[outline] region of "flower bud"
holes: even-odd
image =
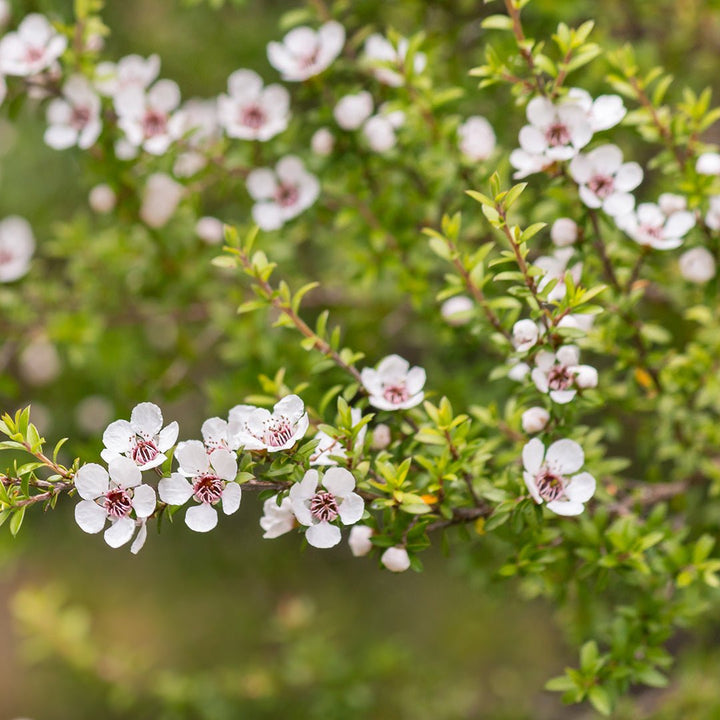
[[[396,546],[394,547],[387,548],[381,557],[381,562],[387,569],[393,572],[405,572],[410,566],[410,560],[406,549],[401,546]]]
[[[522,413],[521,421],[523,430],[529,434],[541,432],[546,426],[550,418],[548,411],[544,408],[540,407],[532,407]]]
[[[373,112],[373,100],[371,94],[365,90],[356,94],[349,94],[340,99],[333,110],[333,114],[338,125],[345,130],[357,130]]]
[[[361,557],[366,555],[372,550],[372,544],[370,539],[373,533],[373,529],[365,525],[354,525],[351,529],[348,540],[349,546],[354,557]]]
[[[378,424],[373,430],[371,441],[371,449],[376,450],[382,450],[388,447],[391,441],[391,432],[389,426],[385,424]]]
[[[679,267],[681,275],[688,281],[698,284],[704,284],[714,277],[716,272],[716,264],[713,256],[705,247],[696,247],[683,253],[679,259]]]
[[[469,159],[473,161],[484,161],[491,155],[495,148],[496,144],[496,137],[493,129],[489,122],[482,116],[471,116],[458,128],[459,144],[460,151]]]
[[[528,364],[523,362],[517,362],[511,366],[508,372],[508,378],[514,381],[518,382],[522,382],[526,377],[530,371],[530,368]]]
[[[115,208],[116,202],[116,195],[114,191],[108,184],[103,183],[95,186],[91,189],[88,198],[89,205],[94,212],[101,214],[110,213]]]
[[[556,246],[561,247],[571,245],[575,243],[578,237],[578,226],[571,218],[558,218],[553,224],[550,231],[551,239]]]
[[[222,242],[224,237],[224,227],[222,221],[214,217],[208,216],[200,217],[195,226],[195,233],[201,240],[208,244],[218,244]]]
[[[371,149],[376,152],[381,153],[387,152],[395,146],[396,142],[396,137],[394,128],[390,121],[385,117],[377,115],[368,120],[363,127],[363,132]]]
[[[334,135],[332,133],[327,127],[321,127],[313,135],[311,139],[311,150],[317,155],[325,157],[331,154],[333,150],[335,141]]]
[[[513,343],[516,349],[521,352],[528,350],[537,343],[539,335],[539,331],[536,323],[529,319],[524,319],[515,323],[512,330],[513,339]]]
[[[184,190],[183,186],[176,182],[169,176],[163,173],[154,173],[148,178],[144,192],[140,212],[141,219],[149,226],[153,228],[159,228],[165,225],[173,215],[182,196]]]
[[[442,305],[440,311],[443,318],[450,326],[460,326],[468,323],[474,307],[473,301],[469,297],[462,295],[457,295],[446,300]]]
[[[30,342],[19,355],[19,369],[22,376],[30,385],[39,386],[48,384],[57,378],[61,370],[61,361],[55,345],[45,338],[41,338]]]

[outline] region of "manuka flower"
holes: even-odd
[[[236,440],[230,432],[228,422],[218,417],[214,417],[205,420],[201,428],[201,432],[204,444],[208,453],[212,453],[215,449],[222,449],[229,450],[233,452],[239,448]]]
[[[156,506],[156,496],[152,487],[142,484],[141,471],[133,461],[125,457],[117,457],[108,464],[108,470],[95,463],[83,465],[78,471],[75,478],[75,486],[82,500],[75,508],[75,520],[82,530],[92,534],[100,532],[105,526],[107,519],[112,523],[104,534],[104,539],[111,547],[116,548],[126,544],[131,538],[137,525],[141,524],[141,530],[131,550],[136,553],[144,542],[146,534],[143,520],[152,515]]]
[[[716,264],[713,255],[705,247],[695,247],[683,253],[679,259],[679,270],[684,279],[697,284],[704,284],[714,277],[716,272]]]
[[[31,227],[25,219],[18,216],[8,216],[0,222],[0,283],[16,281],[28,272],[35,247],[35,241]]]
[[[474,162],[487,160],[494,151],[496,144],[496,137],[493,129],[487,119],[481,116],[471,116],[458,128],[459,148],[464,156]]]
[[[595,477],[586,472],[577,474],[584,463],[584,453],[579,444],[569,439],[558,440],[549,447],[546,455],[544,445],[538,438],[534,438],[525,445],[522,452],[524,471],[524,481],[535,502],[539,504],[545,502],[549,510],[560,515],[572,516],[581,514],[584,509],[584,505],[594,494],[596,487]]]
[[[598,147],[586,154],[581,154],[574,158],[569,167],[570,174],[578,185],[580,198],[588,208],[601,208],[609,215],[615,217],[631,212],[635,204],[635,198],[630,194],[643,180],[643,169],[635,162],[623,163],[623,155],[619,147],[609,144]]]
[[[392,87],[401,87],[405,82],[405,63],[410,42],[405,38],[399,38],[396,46],[383,36],[379,34],[374,34],[369,36],[365,42],[362,62],[368,66],[375,77],[379,82]],[[413,61],[413,70],[415,74],[421,73],[427,65],[427,56],[421,52],[416,52]]]
[[[364,368],[361,373],[361,380],[369,395],[369,403],[380,410],[393,410],[408,409],[416,406],[422,402],[424,398],[423,388],[426,381],[426,374],[424,369],[420,367],[410,368],[409,362],[397,355],[391,355],[384,358],[375,369],[371,368]]]
[[[102,435],[105,447],[100,456],[108,463],[118,456],[128,456],[142,470],[152,469],[162,464],[167,458],[164,453],[175,444],[179,430],[178,423],[174,421],[162,429],[163,419],[160,408],[152,403],[146,402],[136,405],[132,411],[130,421],[120,419],[110,424]]]
[[[554,280],[558,281],[547,295],[548,302],[555,302],[563,299],[567,291],[565,280],[565,273],[569,270],[573,281],[576,285],[580,282],[582,271],[582,263],[577,263],[570,268],[568,266],[574,252],[573,247],[563,247],[553,251],[552,255],[539,257],[532,263],[544,272],[538,283],[538,290],[543,291]]]
[[[48,127],[44,135],[45,143],[54,149],[64,149],[76,145],[82,149],[87,149],[95,143],[102,129],[102,123],[100,118],[101,104],[100,99],[84,76],[74,74],[65,83],[62,89],[62,97],[51,100],[47,108]]]
[[[320,186],[318,179],[307,171],[299,158],[291,155],[283,157],[276,165],[275,169],[261,168],[253,170],[247,177],[247,190],[255,201],[252,210],[254,221],[264,230],[276,230],[314,204],[319,194]]]
[[[682,246],[683,238],[695,224],[695,215],[687,210],[677,210],[667,215],[657,203],[642,203],[633,211],[625,215],[616,218],[616,223],[629,237],[640,245],[660,250],[670,250]]]
[[[103,95],[112,97],[130,87],[135,87],[143,91],[157,78],[160,70],[160,59],[158,55],[154,54],[146,58],[133,54],[121,58],[117,63],[109,62],[101,62],[96,66],[94,84],[97,90]]]
[[[577,103],[585,112],[588,119],[593,133],[609,129],[620,123],[625,116],[627,112],[621,97],[617,95],[602,95],[593,100],[590,94],[582,88],[571,88],[563,101]]]
[[[294,28],[284,37],[282,42],[272,42],[268,44],[267,54],[270,64],[281,73],[282,78],[287,81],[303,81],[324,71],[339,56],[345,41],[345,31],[342,25],[335,21],[329,21],[315,31],[306,26]]]
[[[185,517],[185,522],[190,529],[197,532],[208,532],[217,525],[218,515],[214,505],[221,503],[224,514],[229,515],[238,511],[241,499],[241,487],[235,480],[237,473],[237,460],[235,455],[224,449],[218,449],[209,454],[201,441],[193,440],[179,443],[175,455],[179,465],[178,472],[172,474],[170,478],[162,478],[158,485],[158,492],[161,500],[170,505],[182,505],[193,497],[198,504],[188,508]]]
[[[182,114],[174,113],[180,102],[180,91],[176,83],[170,80],[160,80],[146,91],[135,85],[125,88],[114,95],[114,105],[118,118],[118,126],[124,131],[126,140],[134,147],[141,147],[147,152],[154,155],[163,155],[174,141],[179,138],[182,130]]]
[[[540,332],[536,323],[529,319],[524,319],[516,322],[512,327],[513,345],[518,352],[525,352],[537,344]]]
[[[409,569],[411,565],[409,555],[405,547],[401,546],[394,546],[386,549],[381,556],[381,562],[384,567],[392,572],[403,572]]]
[[[240,447],[252,451],[265,450],[269,452],[277,452],[291,448],[304,436],[310,423],[302,400],[298,395],[288,395],[275,404],[272,414],[267,409],[246,405],[239,405],[230,410],[228,433],[236,447]]]
[[[7,33],[0,41],[0,72],[7,75],[20,76],[28,76],[35,75],[50,67],[62,54],[67,46],[67,38],[56,31],[44,15],[34,13],[28,15],[24,18],[15,32]]]
[[[264,87],[261,77],[251,70],[241,69],[231,74],[227,82],[228,94],[220,95],[217,102],[219,122],[229,137],[250,140],[267,141],[286,129],[289,121],[289,93],[283,86],[275,84]]]
[[[349,94],[342,97],[336,104],[333,110],[334,117],[338,125],[345,130],[355,130],[359,128],[373,112],[374,106],[372,95],[365,90],[355,94]]]
[[[334,522],[339,519],[345,525],[354,524],[362,517],[364,510],[364,500],[354,492],[356,482],[353,476],[347,469],[335,467],[326,471],[322,479],[322,487],[318,489],[319,477],[317,470],[308,470],[301,482],[292,486],[289,495],[293,511],[298,521],[308,527],[305,535],[309,544],[319,548],[331,548],[341,541],[341,530]]]
[[[558,349],[556,353],[545,351],[539,352],[535,359],[535,367],[532,371],[531,378],[540,392],[547,393],[553,401],[559,404],[565,404],[573,400],[578,389],[592,388],[597,386],[598,378],[596,369],[591,366],[579,364],[579,351],[576,345],[567,345]]]

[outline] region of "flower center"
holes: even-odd
[[[406,402],[409,398],[409,394],[404,384],[399,384],[397,385],[392,385],[384,387],[383,395],[386,400],[391,403],[397,405]]]
[[[70,125],[74,128],[79,130],[84,128],[90,122],[90,110],[86,107],[77,106],[72,109],[72,113],[70,121]]]
[[[155,444],[152,440],[136,439],[135,445],[132,449],[131,454],[132,460],[139,465],[143,465],[155,459],[160,453]]]
[[[36,47],[27,47],[25,55],[26,62],[34,63],[42,59],[44,55],[44,48]]]
[[[639,226],[638,231],[639,235],[650,242],[663,239],[663,226],[644,224]]]
[[[614,180],[612,176],[597,174],[591,178],[588,184],[589,189],[599,198],[605,198],[613,192],[614,188]]]
[[[290,207],[297,203],[299,197],[299,193],[296,186],[283,183],[280,183],[277,188],[275,194],[275,201],[282,207]]]
[[[551,147],[562,146],[570,143],[571,137],[567,126],[559,122],[555,122],[548,127],[545,133],[546,140]]]
[[[546,467],[542,467],[535,479],[535,482],[538,493],[542,499],[548,502],[554,501],[564,494],[565,484],[564,478],[560,475],[554,473]]]
[[[548,385],[551,390],[566,390],[573,386],[574,381],[574,377],[570,372],[568,367],[563,365],[556,365],[548,372]]]
[[[128,516],[132,508],[131,498],[127,491],[121,488],[117,488],[109,491],[105,494],[104,498],[103,506],[109,517],[116,519]]]
[[[336,519],[339,513],[336,499],[330,492],[318,492],[311,498],[310,505],[310,511],[312,516],[320,522],[330,522]]]
[[[312,52],[298,58],[298,63],[302,69],[307,69],[313,66],[317,63],[320,48],[316,46]]]
[[[212,475],[204,475],[196,478],[193,484],[193,490],[194,496],[200,503],[215,504],[221,499],[224,488],[224,482],[217,477]]]
[[[267,121],[266,115],[262,108],[257,105],[253,105],[242,109],[240,123],[243,125],[255,130],[260,129]]]
[[[279,418],[272,421],[265,431],[263,440],[266,445],[273,447],[279,447],[287,443],[293,437],[293,428],[290,422],[287,418]]]
[[[155,110],[148,109],[143,117],[142,126],[145,137],[150,138],[162,134],[166,131],[167,121],[166,115]]]

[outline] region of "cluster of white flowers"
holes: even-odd
[[[374,104],[372,96],[368,91],[362,91],[358,93],[343,96],[335,106],[333,112],[335,120],[340,128],[347,131],[361,130],[370,148],[379,153],[387,152],[395,146],[397,140],[395,131],[405,123],[405,116],[403,112],[390,110],[386,104],[381,105],[377,113],[373,116]]]

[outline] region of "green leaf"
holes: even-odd
[[[591,688],[588,694],[588,699],[595,709],[601,714],[605,716],[611,715],[612,707],[612,703],[609,695],[606,689],[596,685]]]

